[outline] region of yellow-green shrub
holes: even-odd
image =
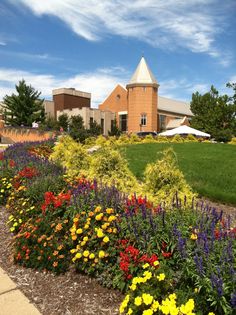
[[[230,144],[236,145],[236,137],[234,137],[234,139],[233,137],[229,143]]]
[[[165,143],[170,142],[170,139],[168,137],[164,136],[157,136],[156,142],[161,143]]]
[[[99,135],[96,140],[96,145],[102,146],[106,143],[107,139],[102,135]]]
[[[151,135],[147,135],[147,137],[146,135],[142,142],[145,143],[151,143],[156,142],[155,138]]]
[[[136,143],[140,143],[142,140],[141,139],[137,134],[133,133],[130,135],[130,142],[131,144]]]
[[[137,185],[137,181],[136,179],[129,169],[127,162],[121,155],[117,150],[106,147],[103,147],[98,151],[91,156],[91,160],[90,165],[88,172],[88,178],[97,180],[109,186],[115,185],[119,190],[126,192],[135,192]]]
[[[120,145],[125,144],[126,144],[130,143],[130,139],[126,134],[122,134],[116,142],[116,143]]]
[[[86,150],[82,144],[75,141],[69,136],[65,136],[61,138],[60,137],[59,143],[53,148],[53,152],[50,157],[52,160],[57,162],[61,165],[66,168],[66,173],[70,176],[77,176],[81,174],[86,174],[86,170],[88,169],[89,161],[90,157]]]
[[[153,163],[147,164],[144,174],[145,178],[143,188],[143,192],[147,195],[148,199],[157,202],[165,201],[167,203],[171,203],[174,195],[178,192],[178,196],[182,199],[186,196],[188,200],[191,200],[194,195],[190,187],[187,183],[182,172],[178,169],[175,154],[172,148],[169,148],[162,153],[162,158]]]
[[[189,133],[185,139],[185,142],[198,142],[198,141],[194,135],[190,134]]]
[[[182,137],[178,134],[175,134],[177,135],[173,135],[175,136],[170,139],[172,143],[183,143],[184,142],[184,138]]]

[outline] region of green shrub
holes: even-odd
[[[117,144],[123,145],[121,144],[126,144],[130,143],[130,139],[126,134],[122,134],[117,141]]]
[[[96,179],[110,186],[115,184],[118,190],[127,192],[134,191],[137,185],[137,180],[131,172],[128,167],[127,161],[123,158],[119,152],[109,147],[104,147],[100,149],[100,150],[93,154],[88,172],[88,177],[91,179]]]
[[[185,180],[183,173],[178,169],[175,154],[171,147],[163,152],[162,159],[156,161],[156,162],[148,164],[145,170],[144,174],[145,178],[144,183],[144,191],[150,200],[158,202],[164,201],[167,203],[171,203],[174,196],[177,191],[180,198],[182,199],[186,196],[188,200],[191,200],[194,195],[190,187]]]

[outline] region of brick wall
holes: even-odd
[[[42,132],[34,129],[20,128],[13,128],[8,127],[4,128],[0,128],[0,133],[1,143],[9,143],[9,144],[18,142],[33,141],[41,141],[49,139],[55,136],[56,135],[52,132]]]

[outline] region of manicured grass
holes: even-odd
[[[172,147],[176,153],[179,166],[183,172],[187,181],[192,187],[196,191],[201,195],[217,201],[236,205],[236,146],[224,144],[192,143],[171,144],[165,143],[148,143],[146,144],[128,145],[122,148],[122,151],[129,163],[130,168],[137,178],[142,179],[146,164],[154,161],[160,157],[160,152],[169,147]]]

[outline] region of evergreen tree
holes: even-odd
[[[69,118],[67,114],[65,113],[61,115],[58,118],[58,123],[57,121],[59,131],[61,127],[65,131],[69,130],[68,129],[69,123]]]
[[[90,123],[90,129],[88,131],[89,135],[92,136],[97,136],[101,134],[102,134],[102,129],[101,125],[100,125],[95,121],[91,122]]]
[[[236,106],[231,97],[227,95],[219,95],[219,92],[212,86],[210,91],[202,95],[198,91],[192,95],[191,110],[194,115],[191,121],[191,126],[195,128],[211,134],[217,141],[229,141],[233,134],[236,134],[235,126],[236,116]]]
[[[115,118],[112,125],[111,126],[111,131],[108,132],[109,136],[120,136],[122,132],[121,131],[118,127],[116,117]]]
[[[24,78],[15,86],[17,93],[10,96],[6,95],[3,101],[4,102],[3,111],[5,118],[6,124],[13,126],[22,126],[20,125],[31,127],[33,122],[43,122],[45,119],[45,111],[43,105],[43,100],[38,97],[42,94],[36,90],[30,85],[26,85]]]

